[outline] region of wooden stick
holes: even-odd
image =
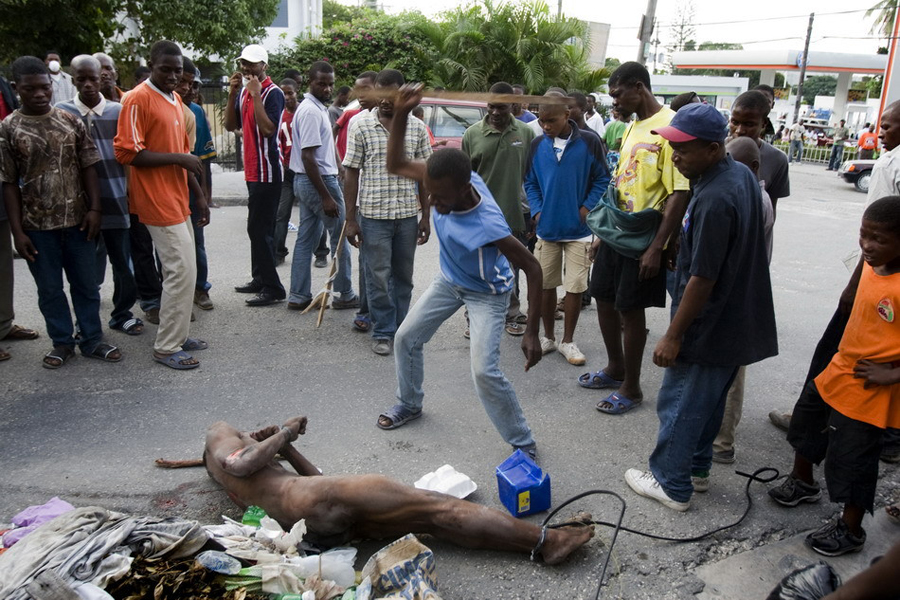
[[[160,458],[155,461],[156,466],[162,468],[173,469],[195,467],[203,466],[203,459],[179,460],[168,460]]]
[[[324,316],[324,311],[327,307],[328,301],[333,280],[339,270],[339,261],[342,253],[343,243],[345,236],[346,220],[342,227],[336,251],[331,266],[328,279],[325,286],[325,290],[318,293],[310,304],[301,314],[304,314],[316,308],[320,309],[319,310],[316,327],[318,328],[321,324]]]

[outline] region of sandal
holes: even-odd
[[[370,331],[371,327],[371,320],[369,316],[360,314],[354,318],[353,322],[353,326],[356,331],[362,332],[366,332]]]
[[[402,404],[397,404],[387,411],[379,415],[379,419],[376,423],[378,427],[384,430],[392,430],[400,427],[412,420],[419,418],[422,414],[422,409],[416,412],[412,412]],[[391,422],[389,426],[382,425],[381,420],[383,418]]]
[[[209,346],[207,342],[199,339],[187,338],[184,344],[181,345],[182,350],[189,352],[195,351],[206,350]]]
[[[15,340],[32,340],[36,339],[40,336],[37,331],[23,327],[19,325],[13,325],[7,334],[4,339]]]
[[[144,324],[142,320],[135,317],[133,317],[118,325],[112,328],[123,332],[132,336],[141,335],[144,330]]]
[[[101,342],[89,352],[82,352],[83,355],[87,357],[113,363],[121,361],[123,357],[121,353],[117,347],[104,342]]]
[[[11,354],[2,349],[0,349],[0,362],[8,360],[11,358]]]
[[[167,355],[158,355],[155,353],[152,354],[154,361],[176,370],[187,370],[199,367],[200,363],[189,354],[183,350]]]
[[[896,525],[900,525],[900,503],[896,503],[885,507],[885,511],[889,520]]]
[[[623,381],[614,378],[605,373],[602,369],[592,373],[586,373],[578,377],[578,383],[581,387],[591,389],[604,389],[613,388],[617,389],[622,385]]]
[[[55,346],[52,350],[45,355],[42,360],[42,367],[49,369],[58,369],[75,356],[74,348],[69,346]]]
[[[611,394],[597,405],[597,410],[606,414],[617,415],[623,414],[631,410],[643,401],[635,401],[617,392]],[[611,408],[603,407],[604,403],[612,404]]]

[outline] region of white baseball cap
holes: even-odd
[[[261,62],[267,64],[268,62],[268,52],[260,45],[256,44],[252,44],[245,47],[237,60],[245,60],[251,63],[257,63]]]

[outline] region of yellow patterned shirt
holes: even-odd
[[[676,169],[672,160],[672,149],[668,142],[650,131],[668,125],[675,113],[669,107],[664,107],[647,119],[633,121],[623,136],[620,158],[616,170],[614,181],[618,191],[618,200],[619,208],[627,212],[637,212],[649,208],[663,212],[666,198],[676,191],[688,191],[690,186],[689,181]]]

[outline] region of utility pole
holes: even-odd
[[[557,18],[560,19],[562,18],[562,6],[563,0],[558,0],[558,11]]]
[[[814,18],[814,13],[810,13],[808,28],[803,52],[800,63],[800,73],[797,94],[794,111],[793,119],[795,123],[799,121],[799,115],[802,97],[803,84],[805,77],[808,61],[808,54]]]
[[[659,55],[658,51],[660,42],[659,35],[658,24],[658,20],[654,19],[654,28],[655,38],[652,43],[653,43],[653,73],[657,73],[657,63],[659,59]]]
[[[646,56],[649,52],[652,34],[654,28],[657,0],[648,0],[646,12],[642,19],[638,37],[640,44],[636,61],[643,65],[646,61]]]

